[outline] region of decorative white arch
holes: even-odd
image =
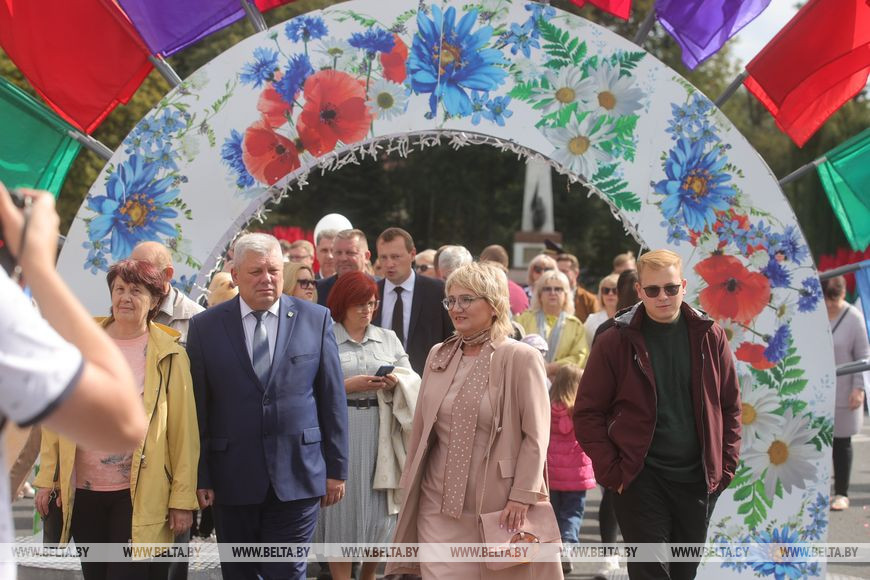
[[[174,89],[130,133],[90,191],[70,231],[58,268],[93,313],[104,313],[108,301],[103,280],[108,264],[127,255],[138,240],[157,239],[173,248],[179,287],[197,296],[230,238],[293,184],[303,185],[310,170],[330,171],[382,150],[404,155],[418,147],[485,143],[544,160],[573,180],[587,184],[610,205],[623,224],[645,247],[670,247],[683,256],[692,301],[726,326],[738,359],[744,403],[744,441],[737,479],[719,503],[709,531],[712,541],[822,541],[827,533],[828,486],[835,368],[829,340],[817,274],[794,215],[769,168],[751,146],[705,96],[655,58],[610,31],[543,4],[508,0],[429,0],[412,9],[403,0],[357,0],[304,15],[249,38],[225,52]],[[774,573],[762,556],[755,565],[704,564],[702,574],[762,576]],[[806,577],[825,573],[823,566],[795,564]]]

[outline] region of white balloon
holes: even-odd
[[[314,231],[314,238],[316,241],[321,230],[332,230],[339,231],[353,228],[351,222],[343,215],[336,213],[332,213],[326,215],[317,222]]]

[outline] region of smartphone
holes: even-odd
[[[374,376],[383,377],[393,372],[396,366],[390,365],[382,365],[376,372]]]

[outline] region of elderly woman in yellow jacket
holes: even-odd
[[[57,490],[57,502],[63,511],[62,544],[74,539],[77,544],[110,543],[172,543],[175,536],[188,530],[192,522],[192,511],[198,507],[195,495],[199,452],[198,430],[187,354],[177,342],[178,332],[151,322],[159,307],[163,294],[162,274],[146,261],[123,260],[111,267],[107,276],[111,295],[111,316],[102,321],[102,326],[118,345],[138,380],[148,423],[146,437],[132,454],[122,455],[80,448],[71,441],[46,430],[43,435],[41,450],[41,468],[35,484],[39,489],[36,499],[37,511],[47,514],[51,489]],[[166,577],[169,563],[143,562],[98,562],[82,560],[82,572],[86,580],[111,577]]]
[[[574,303],[570,293],[570,285],[567,277],[558,270],[551,270],[543,273],[535,284],[530,309],[516,317],[517,323],[521,325],[528,334],[538,334],[548,341],[549,348],[546,360],[547,376],[552,379],[562,365],[571,364],[584,367],[589,350],[585,328],[582,322],[573,315]]]

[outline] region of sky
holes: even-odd
[[[744,66],[771,40],[794,15],[797,11],[796,0],[772,0],[767,8],[754,20],[737,34],[731,41],[731,46],[733,54],[742,61]]]

